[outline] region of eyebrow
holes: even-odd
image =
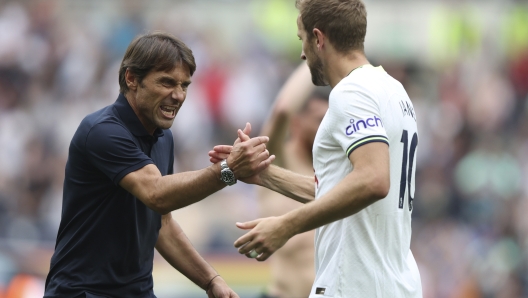
[[[164,83],[168,83],[175,84],[176,82],[172,77],[166,76],[162,76],[158,78],[157,77],[156,82]]]
[[[169,76],[162,76],[158,78],[157,77],[156,82],[161,83],[166,83],[174,85],[178,84],[177,83],[177,81],[173,78]],[[190,80],[186,80],[182,82],[182,85],[190,86],[191,82]]]

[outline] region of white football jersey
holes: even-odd
[[[402,85],[390,76],[380,67],[366,65],[353,71],[333,88],[329,100],[329,108],[318,130],[313,147],[314,168],[316,179],[316,199],[321,198],[354,169],[348,157],[358,147],[371,142],[384,142],[389,145],[390,161],[390,189],[387,197],[346,218],[321,227],[316,230],[315,243],[316,278],[309,297],[406,298],[423,297],[419,272],[410,248],[412,203],[415,190],[416,153],[418,142],[416,118],[412,103]]]

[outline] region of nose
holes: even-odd
[[[178,101],[178,102],[182,102],[184,101],[186,96],[186,91],[181,87],[183,86],[178,86],[173,90],[172,94],[172,98]]]
[[[305,56],[304,52],[303,50],[300,57],[302,60],[306,60],[306,54]]]

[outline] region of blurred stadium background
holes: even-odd
[[[198,67],[185,104],[173,126],[176,148],[175,171],[195,170],[208,165],[207,151],[216,144],[233,142],[237,128],[249,120],[258,131],[281,84],[298,63],[301,45],[296,36],[294,0],[198,0],[192,1],[68,0],[2,1],[0,5],[0,297],[41,297],[60,218],[62,185],[69,141],[80,121],[85,115],[115,101],[118,91],[117,70],[126,47],[136,34],[158,29],[172,32],[191,47],[196,57]],[[406,87],[418,114],[420,138],[412,248],[419,265],[426,298],[528,297],[528,2],[505,0],[433,0],[417,1],[365,0],[368,12],[367,55],[374,65],[380,64]],[[258,217],[258,205],[254,187],[239,183],[197,204],[175,212],[176,217],[196,247],[242,297],[256,297],[266,284],[269,274],[266,263],[258,263],[237,254],[231,243],[242,234],[233,223]],[[203,292],[184,278],[157,256],[154,268],[155,291],[159,298],[178,297],[204,297]]]

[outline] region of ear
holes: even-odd
[[[320,50],[323,48],[325,41],[325,37],[323,33],[319,29],[315,28],[313,29],[313,33],[316,39],[316,42],[318,50]]]
[[[133,73],[127,68],[126,72],[125,73],[125,81],[129,89],[133,91],[136,91],[137,87],[138,84],[137,79]]]

